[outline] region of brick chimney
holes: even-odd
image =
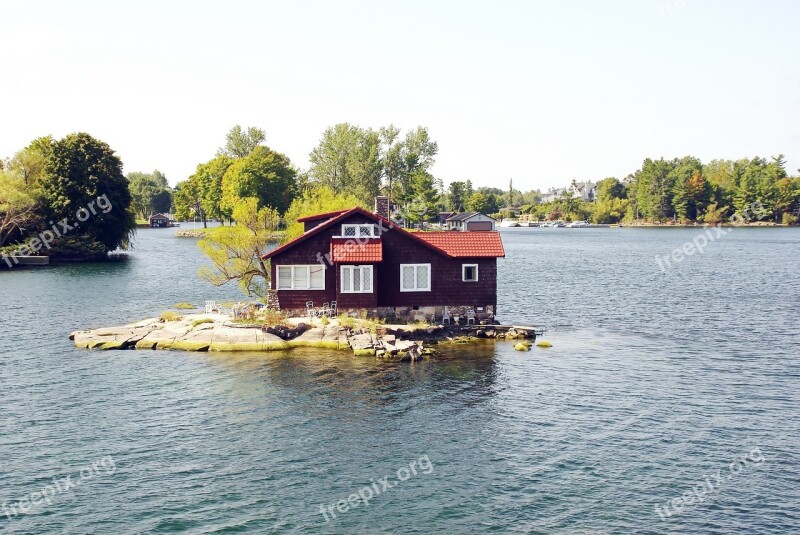
[[[389,219],[389,198],[386,196],[377,196],[375,199],[374,213],[386,219]]]

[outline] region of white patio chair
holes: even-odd
[[[216,303],[215,301],[205,301],[205,313],[207,314],[211,314],[215,312],[220,310],[220,308]]]
[[[471,309],[471,308],[466,310],[466,317],[467,325],[469,325],[471,321],[473,325],[476,323],[476,315],[474,309]]]
[[[317,316],[317,310],[314,308],[313,301],[307,301],[305,305],[306,305],[306,313],[309,318],[312,318]]]
[[[451,316],[448,307],[444,307],[443,313],[442,316],[442,323],[445,325],[451,325]]]

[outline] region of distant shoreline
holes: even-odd
[[[714,224],[708,223],[692,223],[688,224],[682,223],[668,223],[636,222],[631,223],[618,223],[613,226],[640,228],[702,228],[718,226],[725,227],[771,228],[776,227],[780,228],[797,227],[797,225],[790,225],[782,223],[768,222],[758,222],[739,224],[735,224],[728,222]]]

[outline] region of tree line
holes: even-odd
[[[612,177],[597,182],[595,202],[585,202],[575,198],[567,191],[557,200],[542,204],[525,206],[523,211],[538,219],[589,220],[596,223],[643,222],[707,223],[714,224],[729,221],[737,214],[751,214],[753,205],[758,205],[762,220],[785,224],[797,224],[800,211],[800,177],[790,177],[785,168],[786,161],[783,155],[770,158],[758,157],[735,160],[717,159],[705,164],[693,156],[670,159],[646,159],[639,170],[622,180]]]

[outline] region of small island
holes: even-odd
[[[159,318],[151,318],[123,326],[73,332],[70,337],[78,348],[106,350],[132,349],[161,350],[253,352],[284,350],[301,347],[350,351],[356,356],[372,356],[405,360],[415,360],[436,354],[431,345],[448,344],[474,344],[489,340],[524,341],[525,351],[531,347],[527,342],[536,340],[536,330],[530,327],[490,325],[444,325],[419,322],[404,324],[386,324],[376,320],[353,318],[349,316],[309,318],[285,318],[274,324],[263,324],[257,320],[232,320],[230,315],[222,313],[191,313],[183,316],[169,311]]]

